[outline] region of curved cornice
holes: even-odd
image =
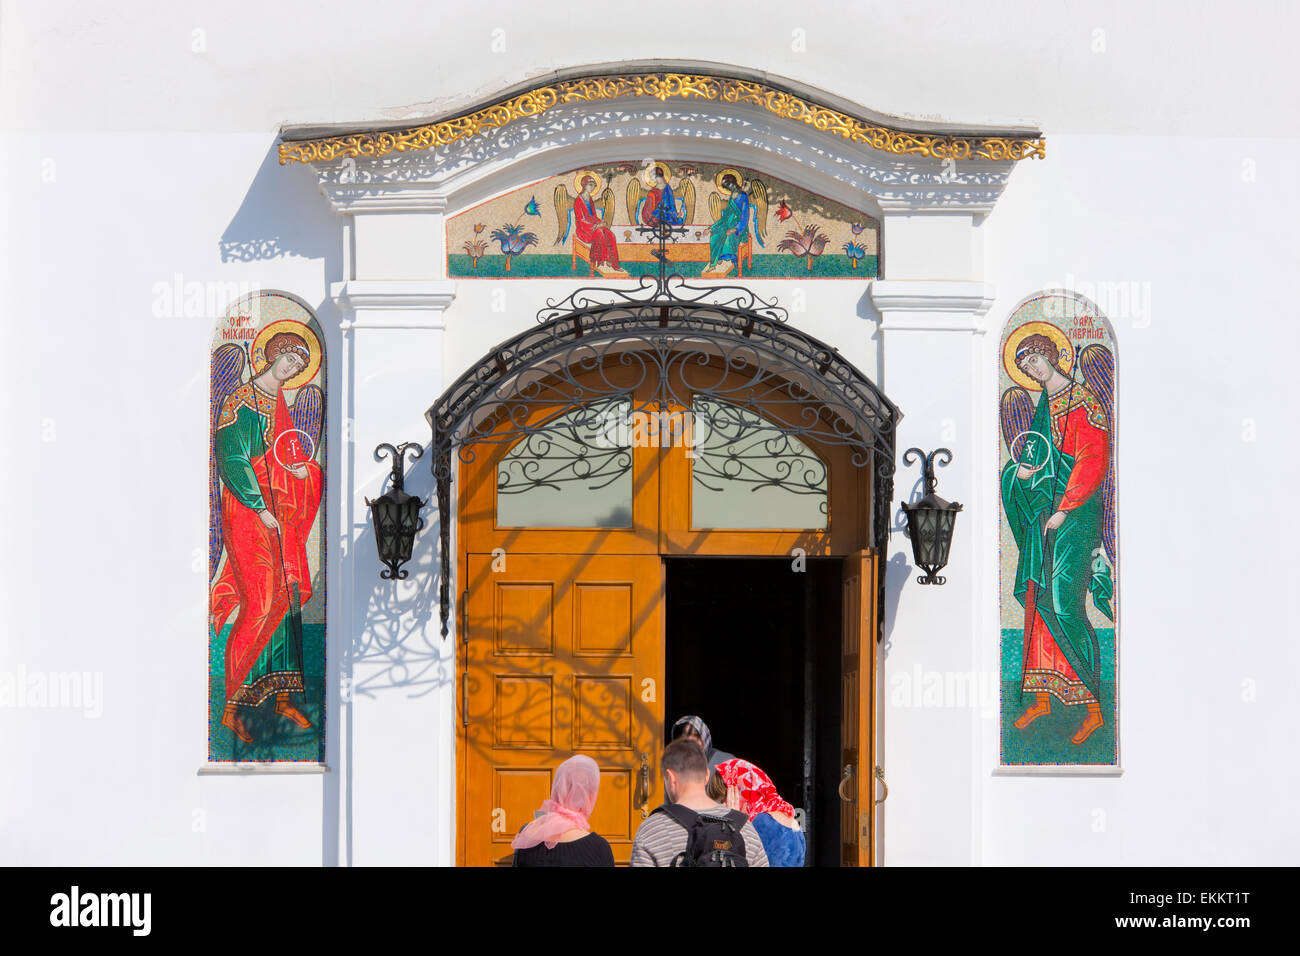
[[[744,105],[883,152],[941,159],[985,159],[999,162],[1045,157],[1045,139],[1040,135],[920,131],[885,125],[795,94],[770,82],[712,73],[650,73],[588,74],[531,87],[492,104],[431,123],[392,130],[361,130],[315,139],[283,139],[279,146],[280,163],[313,163],[435,148],[503,128],[519,120],[543,114],[558,105],[628,98],[685,99]]]

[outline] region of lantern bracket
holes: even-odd
[[[392,483],[394,492],[404,492],[404,479],[405,457],[408,451],[413,452],[412,457],[413,462],[423,456],[423,450],[418,442],[405,442],[396,447],[390,443],[382,443],[375,448],[374,457],[377,462],[382,462],[384,457],[393,457],[391,472]]]
[[[939,448],[932,451],[927,455],[923,450],[917,447],[913,447],[904,452],[902,459],[904,465],[911,465],[915,459],[922,461],[923,478],[925,493],[932,494],[936,493],[937,483],[934,468],[935,457],[942,455],[943,459],[940,464],[946,466],[952,462],[952,452],[947,448]]]

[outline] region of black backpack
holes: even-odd
[[[688,831],[687,849],[674,858],[671,867],[748,867],[745,841],[741,831],[748,819],[747,814],[731,809],[722,817],[701,814],[683,805],[667,803],[657,808],[654,812],[663,812]]]

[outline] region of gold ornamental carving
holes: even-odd
[[[280,142],[279,164],[325,162],[347,157],[380,157],[391,153],[439,147],[508,125],[517,120],[545,113],[558,104],[610,100],[628,97],[652,97],[662,101],[681,98],[752,105],[780,117],[886,152],[954,160],[977,158],[998,161],[1045,157],[1045,139],[913,132],[876,125],[757,82],[702,74],[657,73],[579,78],[537,88],[476,111],[432,124],[393,131],[360,132],[312,140]]]

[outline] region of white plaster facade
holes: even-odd
[[[703,32],[665,48],[598,24],[576,38],[564,19],[521,4],[444,19],[403,8],[354,34],[342,5],[309,24],[237,8],[149,8],[104,19],[91,4],[49,13],[36,3],[5,6],[5,302],[2,622],[0,671],[101,673],[102,712],[12,706],[0,716],[0,863],[443,864],[454,862],[454,641],[440,639],[435,582],[437,523],[424,530],[407,583],[381,582],[364,504],[388,471],[369,454],[380,441],[428,440],[424,412],[450,380],[576,284],[569,280],[448,280],[444,218],[523,183],[588,163],[650,155],[747,164],[881,216],[884,280],[745,280],[756,292],[794,306],[790,319],[864,369],[905,412],[897,446],[952,447],[940,492],[965,504],[944,588],[918,588],[905,560],[892,562],[880,753],[890,786],[880,843],[885,864],[1278,863],[1300,859],[1300,830],[1282,796],[1300,783],[1288,756],[1284,680],[1300,663],[1292,624],[1261,585],[1296,573],[1294,514],[1276,514],[1276,493],[1298,463],[1285,417],[1284,350],[1295,310],[1283,292],[1300,256],[1291,222],[1296,119],[1265,108],[1296,82],[1260,57],[1295,14],[1279,6],[1222,31],[1214,63],[1198,66],[1169,52],[1202,50],[1201,27],[1117,5],[1071,8],[1052,20],[1027,3],[978,17],[959,5],[854,11],[757,3],[768,31]],[[996,348],[1001,323],[1027,294],[1070,286],[1094,299],[1115,325],[1120,354],[1121,776],[998,776],[996,673],[998,656]],[[213,321],[242,284],[294,293],[317,310],[329,352],[329,623],[327,772],[197,774],[206,752],[207,345]],[[778,74],[824,101],[912,128],[1043,130],[1047,159],[954,164],[880,153],[741,106],[632,100],[564,108],[443,149],[307,167],[277,164],[279,131],[415,122],[583,67],[664,69],[708,66],[742,75]],[[935,674],[990,687],[982,702],[906,703]],[[427,459],[413,470],[407,490],[431,494]],[[295,67],[341,61],[306,83]],[[917,475],[902,471],[895,490],[904,501]]]

